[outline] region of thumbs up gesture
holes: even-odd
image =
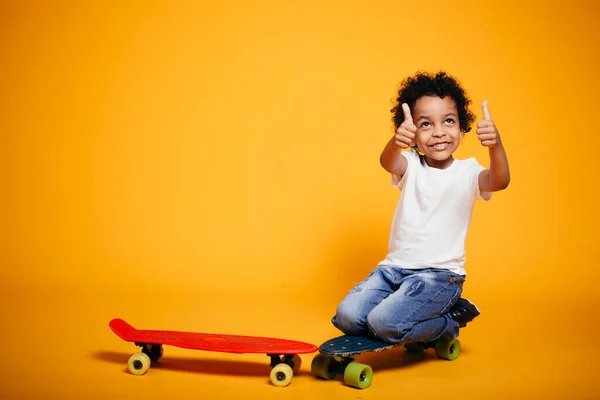
[[[495,125],[492,120],[491,116],[488,109],[488,101],[484,100],[482,104],[483,115],[484,119],[476,124],[478,128],[476,132],[481,143],[484,146],[492,148],[493,147],[500,143],[500,138],[499,133]]]
[[[401,124],[396,131],[395,138],[395,143],[402,148],[407,148],[415,146],[414,140],[417,129],[413,122],[412,116],[408,104],[404,103],[403,102],[402,107],[404,115],[404,120]]]

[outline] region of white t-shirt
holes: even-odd
[[[392,224],[389,242],[388,256],[379,264],[408,269],[437,268],[446,269],[461,275],[466,275],[463,266],[466,260],[464,246],[474,204],[476,199],[490,200],[492,193],[479,191],[478,180],[479,173],[485,169],[473,158],[462,160],[455,159],[447,169],[430,168],[414,148],[401,154],[408,159],[408,166],[401,180],[396,176],[392,176],[392,184],[402,190]]]

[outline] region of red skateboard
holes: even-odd
[[[229,335],[155,330],[138,330],[122,319],[114,319],[110,321],[109,326],[113,332],[125,341],[133,342],[143,350],[131,356],[128,361],[128,367],[131,374],[142,375],[148,371],[152,361],[157,362],[163,353],[162,345],[169,345],[182,348],[229,353],[264,353],[270,357],[272,370],[270,374],[271,381],[275,386],[284,387],[290,383],[294,373],[299,371],[301,363],[300,354],[312,353],[317,351],[317,346],[308,343],[290,340],[264,337]]]

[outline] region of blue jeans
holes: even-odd
[[[389,343],[402,344],[417,342],[428,342],[441,338],[454,338],[458,336],[459,326],[447,312],[460,298],[465,277],[446,270],[432,268],[428,269],[412,270],[380,265],[363,281],[353,288],[339,305],[331,323],[347,335],[366,335],[371,334]]]

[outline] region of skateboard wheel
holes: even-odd
[[[287,362],[286,363],[291,366],[294,374],[297,374],[299,371],[302,364],[302,360],[300,356],[298,355],[294,355],[291,359],[287,360]]]
[[[135,375],[142,375],[147,372],[150,367],[151,363],[150,358],[145,353],[140,352],[131,356],[128,361],[128,368],[131,373]]]
[[[452,361],[456,359],[459,355],[460,351],[460,343],[458,339],[438,339],[435,344],[435,352],[438,358],[449,360]]]
[[[331,380],[335,378],[336,374],[332,367],[336,361],[333,357],[317,354],[313,359],[311,365],[311,371],[314,376],[327,380]]]
[[[344,373],[344,381],[347,385],[361,389],[365,389],[369,387],[372,382],[373,372],[371,367],[367,365],[354,362],[350,362],[346,367]]]
[[[292,379],[293,375],[293,370],[289,365],[284,363],[280,363],[274,367],[271,371],[270,375],[270,379],[273,384],[278,387],[284,387],[289,385]]]

